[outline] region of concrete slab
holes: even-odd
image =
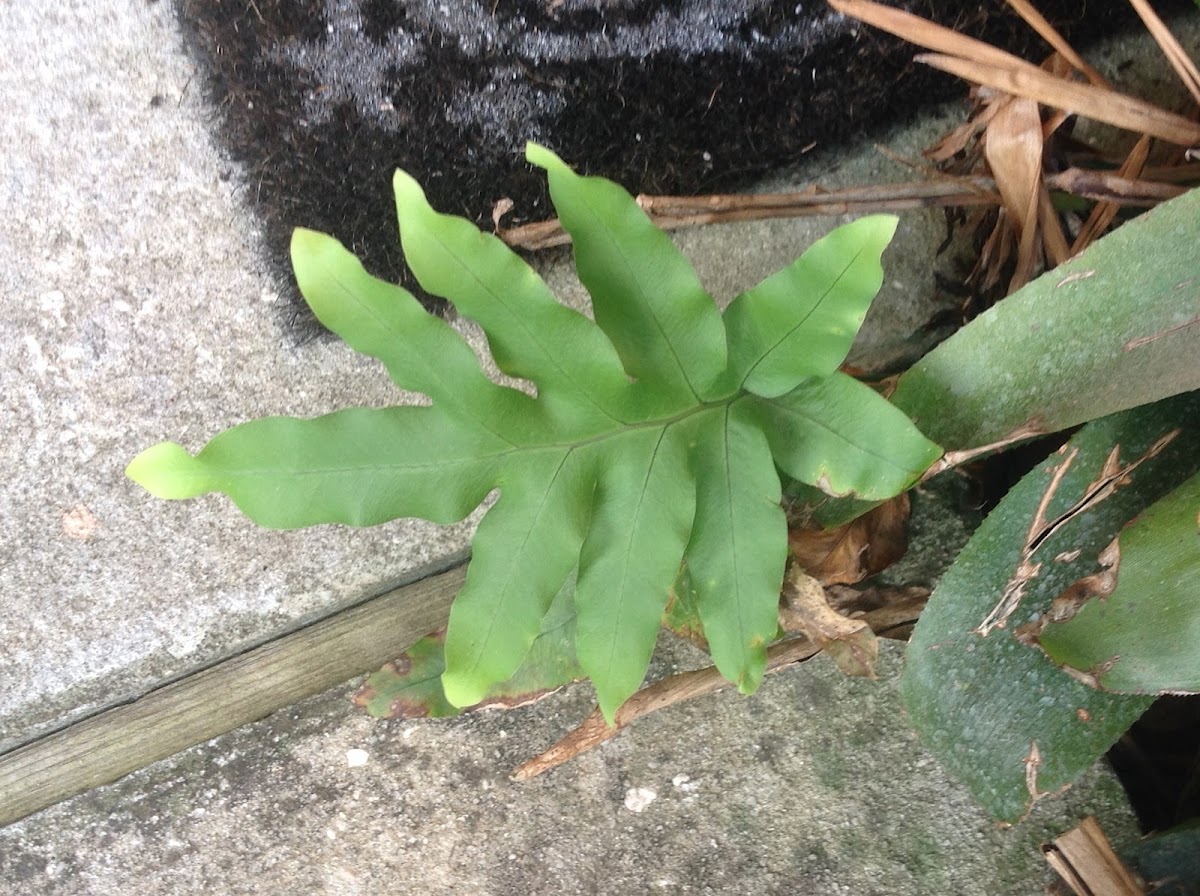
[[[294,346],[279,329],[273,281],[260,258],[249,198],[207,136],[212,110],[203,107],[168,4],[96,4],[4,4],[0,21],[13,42],[0,67],[5,126],[0,129],[0,167],[3,171],[0,285],[9,310],[0,322],[0,391],[6,430],[0,440],[0,520],[0,749],[80,711],[117,700],[325,607],[381,590],[389,581],[463,545],[466,530],[402,523],[365,531],[329,527],[291,534],[256,530],[226,501],[207,499],[180,505],[154,501],[122,476],[136,451],[164,438],[179,438],[194,450],[223,427],[262,414],[317,415],[347,403],[388,404],[396,395],[381,369],[333,341]]]
[[[1011,830],[999,830],[917,744],[899,708],[894,679],[901,658],[897,645],[884,645],[884,681],[848,680],[825,658],[770,678],[752,699],[725,692],[643,719],[617,739],[540,779],[518,785],[506,779],[510,769],[559,737],[592,707],[589,689],[580,686],[528,708],[440,722],[376,723],[348,712],[345,694],[333,691],[0,831],[0,893],[56,896],[299,893],[352,894],[681,894],[913,896],[1034,896],[1050,878],[1037,845],[1088,813],[1097,813],[1118,843],[1136,836],[1122,794],[1108,773],[1093,773],[1061,801],[1045,800],[1032,820]],[[698,659],[682,650],[659,658],[657,672]]]

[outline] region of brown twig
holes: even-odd
[[[1118,204],[1110,200],[1106,200],[1096,203],[1076,238],[1072,254],[1077,253],[1089,245],[1112,224],[1119,209]],[[1152,141],[1150,137],[1143,135],[1137,142],[1117,172],[1118,178],[1135,179],[1140,176],[1145,167],[1150,152]]]
[[[676,229],[689,226],[750,220],[908,210],[923,208],[954,206],[990,206],[1000,202],[994,183],[985,178],[948,178],[938,181],[901,183],[827,191],[815,187],[805,191],[774,194],[719,194],[695,197],[638,195],[637,201],[659,228]],[[528,250],[537,250],[570,243],[570,237],[555,218],[511,228],[497,228],[497,235],[510,246]]]
[[[516,781],[528,780],[569,761],[615,736],[637,719],[673,704],[720,690],[729,684],[713,666],[670,676],[646,687],[634,694],[617,712],[612,726],[607,725],[599,709],[594,710],[581,724],[546,751],[516,768],[510,777]],[[861,617],[877,635],[894,638],[897,631],[910,625],[922,611],[929,594],[927,589],[913,587],[884,592],[874,589],[854,593],[855,599],[841,602],[840,610],[848,615],[858,606],[871,606],[861,612]],[[773,673],[808,659],[820,652],[820,648],[803,636],[772,645],[767,652],[767,673]]]
[[[993,180],[984,177],[948,178],[943,180],[889,184],[832,191],[809,191],[774,194],[719,194],[695,197],[639,195],[636,200],[660,229],[675,229],[697,225],[778,218],[882,212],[941,207],[982,207],[999,205],[1001,201]],[[1047,187],[1089,198],[1129,205],[1152,205],[1185,192],[1187,188],[1145,179],[1132,179],[1097,171],[1073,168],[1044,178]],[[568,244],[571,239],[556,218],[511,228],[498,228],[497,235],[511,247],[533,251]],[[1174,175],[1181,180],[1200,178],[1200,165],[1188,165],[1185,172]]]

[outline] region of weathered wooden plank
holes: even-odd
[[[451,601],[464,581],[465,565],[460,565],[392,590],[147,693],[130,704],[112,708],[0,755],[0,827],[91,788],[106,784],[182,750],[259,719],[302,698],[316,694],[376,668],[446,622]]]

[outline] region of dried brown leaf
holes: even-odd
[[[968,282],[976,284],[980,292],[988,292],[998,284],[1005,264],[1012,254],[1014,229],[1007,220],[1007,211],[1001,207],[992,228],[981,249],[975,265],[968,277]]]
[[[1072,249],[1073,253],[1081,251],[1108,229],[1120,207],[1118,203],[1111,201],[1100,201],[1093,209],[1077,237]],[[1135,179],[1140,176],[1147,162],[1152,140],[1144,134],[1137,142],[1117,172],[1118,177],[1125,179]]]
[[[1058,211],[1053,205],[1046,183],[1043,181],[1039,188],[1038,222],[1042,237],[1043,250],[1047,261],[1047,267],[1054,267],[1067,261],[1073,254],[1067,240]]]
[[[1144,178],[1132,179],[1089,169],[1069,168],[1046,179],[1048,185],[1081,197],[1104,201],[1110,201],[1122,206],[1152,206],[1182,194],[1188,190],[1183,186]]]
[[[993,119],[986,132],[984,145],[985,157],[998,186],[1008,214],[1007,218],[1016,231],[1018,249],[1016,267],[1008,292],[1013,292],[1032,279],[1040,263],[1038,217],[1043,161],[1042,125],[1037,103],[1027,98],[1015,98],[1005,103]]]
[[[1043,849],[1047,861],[1077,896],[1143,896],[1147,891],[1142,882],[1119,859],[1095,818],[1088,816],[1075,828],[1059,837]]]
[[[1032,68],[1028,63],[987,43],[964,35],[904,11],[865,0],[829,0],[829,5],[839,12],[886,31],[909,42],[943,54],[986,61],[996,66],[1009,66],[1015,64]]]
[[[869,624],[861,618],[848,618],[831,607],[819,582],[793,564],[786,574],[783,589],[783,601],[780,608],[780,620],[785,631],[802,634],[830,655],[844,674],[849,676],[876,678],[875,668],[878,658],[878,641]]]
[[[1019,64],[996,65],[979,59],[967,59],[941,54],[921,54],[915,60],[969,81],[1033,100],[1053,108],[1080,115],[1140,134],[1147,134],[1184,147],[1200,146],[1200,124],[1136,98],[1113,91],[1060,78],[1018,60]]]
[[[1092,84],[1103,87],[1112,87],[1105,78],[1079,55],[1028,0],[1007,0],[1008,3],[1067,63],[1086,77]]]
[[[902,494],[874,508],[848,524],[831,529],[821,529],[813,527],[796,527],[789,530],[789,549],[794,562],[823,585],[846,585],[853,584],[888,567],[902,557],[907,547],[907,522],[911,505],[907,494]]]
[[[925,157],[935,162],[943,163],[966,151],[986,128],[987,122],[982,116],[973,117],[966,123],[944,135],[937,143],[923,150]],[[995,107],[991,105],[984,107],[989,119],[994,112]]]

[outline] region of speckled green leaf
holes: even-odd
[[[1072,611],[1075,615],[1042,627],[1035,638],[1052,660],[1079,673],[1078,677],[1106,691],[1140,694],[1200,692],[1200,478],[1198,474],[1152,505],[1123,529],[1106,556],[1104,570],[1073,585],[1056,603],[1057,619]]]
[[[1137,217],[996,305],[949,338],[900,377],[891,401],[917,422],[923,432],[949,451],[976,448],[1022,433],[1034,435],[1056,431],[1200,387],[1200,273],[1189,247],[1200,244],[1200,190],[1192,190]]]
[[[1013,821],[1024,815],[1036,797],[1057,792],[1094,763],[1147,707],[1151,698],[1102,693],[1067,676],[1039,650],[1018,640],[1020,626],[1036,621],[1071,583],[1098,570],[1097,558],[1126,523],[1195,472],[1200,463],[1200,395],[1190,394],[1108,417],[1085,426],[1067,445],[1020,481],[985,520],[938,585],[918,623],[908,649],[900,690],[910,718],[933,753],[998,818]],[[1115,448],[1119,487],[1110,493],[1096,491],[1112,471],[1109,459]],[[1178,428],[1181,433],[1151,457],[1155,443]],[[1011,611],[997,613],[1009,597]],[[1103,497],[1081,505],[1089,495]]]
[[[916,422],[921,432],[949,452],[970,451],[1009,440],[1065,430],[1091,420],[1200,388],[1200,276],[1190,247],[1200,243],[1200,190],[1192,190],[1137,217],[979,316],[925,356],[900,377],[890,402]],[[824,495],[799,487],[789,489],[801,500],[817,505],[816,519],[831,527],[855,518],[871,506],[855,500],[828,501]]]

